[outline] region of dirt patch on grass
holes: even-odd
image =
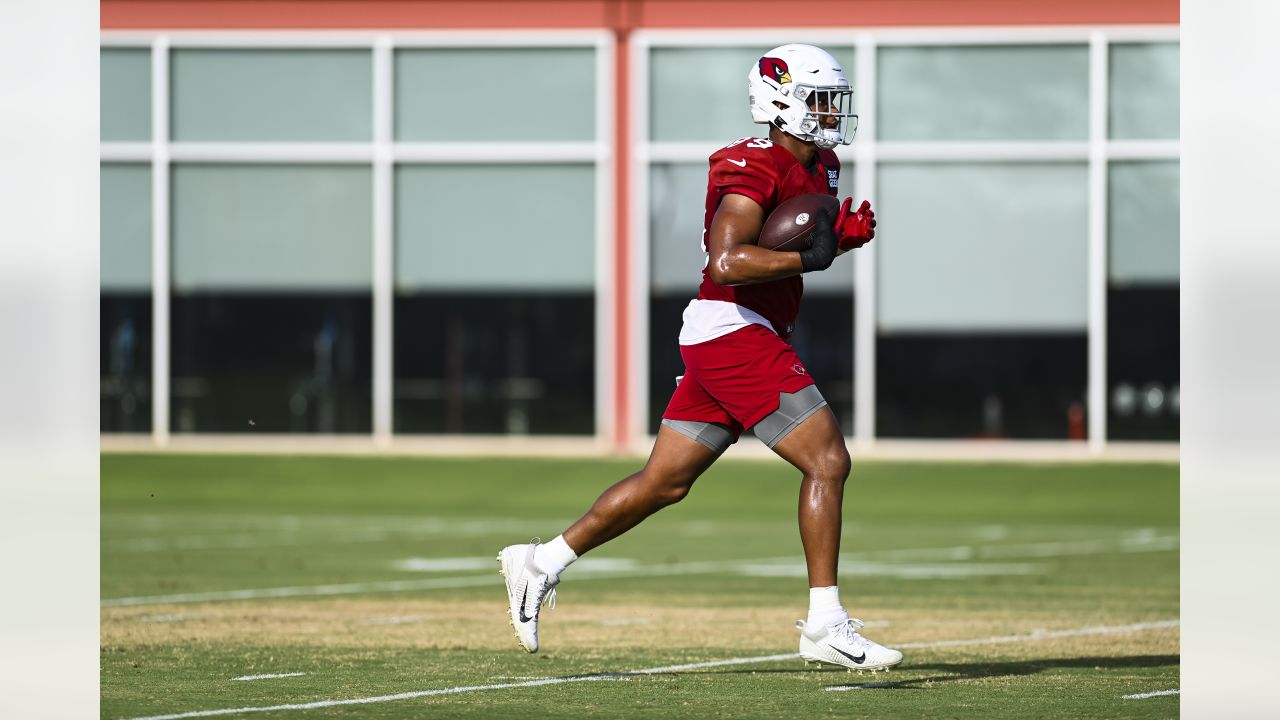
[[[256,602],[111,609],[101,611],[102,646],[173,645],[262,645],[340,648],[514,650],[516,646],[502,601],[468,602],[386,598]],[[545,647],[568,651],[708,648],[718,651],[793,652],[798,638],[792,623],[800,615],[796,607],[717,608],[712,598],[668,598],[649,604],[598,603],[565,604],[544,613],[541,635]],[[1061,613],[995,612],[921,615],[884,608],[859,608],[870,623],[865,634],[888,645],[992,637],[1166,619],[1092,616],[1064,617]],[[1122,654],[1178,654],[1177,627],[1128,633],[1039,639],[1029,642],[909,650],[911,656],[1034,657],[1067,653],[1107,656]]]

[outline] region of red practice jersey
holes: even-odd
[[[806,170],[787,149],[764,138],[743,138],[712,154],[709,159],[709,176],[705,208],[703,246],[706,251],[706,238],[721,200],[726,194],[738,194],[749,198],[762,206],[766,218],[783,201],[803,194],[822,193],[837,195],[840,164],[834,151],[819,148],[814,168]],[[758,284],[731,286],[720,286],[711,279],[708,267],[704,266],[698,299],[730,302],[754,311],[768,320],[778,334],[786,339],[792,332],[803,289],[803,281],[799,275]]]

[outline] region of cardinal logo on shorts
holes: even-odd
[[[797,363],[792,366],[793,371],[800,375],[805,375],[807,372],[805,368],[801,364]]]
[[[762,77],[771,79],[780,84],[790,83],[792,81],[787,63],[781,59],[768,57],[763,57],[759,62],[759,69]]]

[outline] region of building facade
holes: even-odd
[[[697,289],[706,155],[735,138],[762,133],[746,111],[745,73],[760,52],[787,41],[814,42],[833,51],[853,83],[860,122],[856,143],[842,149],[842,192],[873,200],[880,223],[874,243],[810,277],[794,340],[850,438],[1016,438],[1104,443],[1178,438],[1178,3],[834,2],[822,28],[776,18],[776,4],[757,2],[221,2],[104,0],[102,6],[102,431],[108,433],[282,433],[369,435],[382,440],[418,434],[593,436],[615,450],[643,447],[681,370],[675,339],[682,308]]]

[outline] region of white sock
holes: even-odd
[[[836,625],[847,620],[849,616],[841,604],[839,597],[838,586],[810,588],[810,607],[806,623],[810,627],[815,628]]]
[[[534,554],[534,564],[542,572],[553,577],[558,576],[570,565],[578,559],[578,555],[572,550],[564,540],[563,535],[559,535],[548,543],[537,545]]]

